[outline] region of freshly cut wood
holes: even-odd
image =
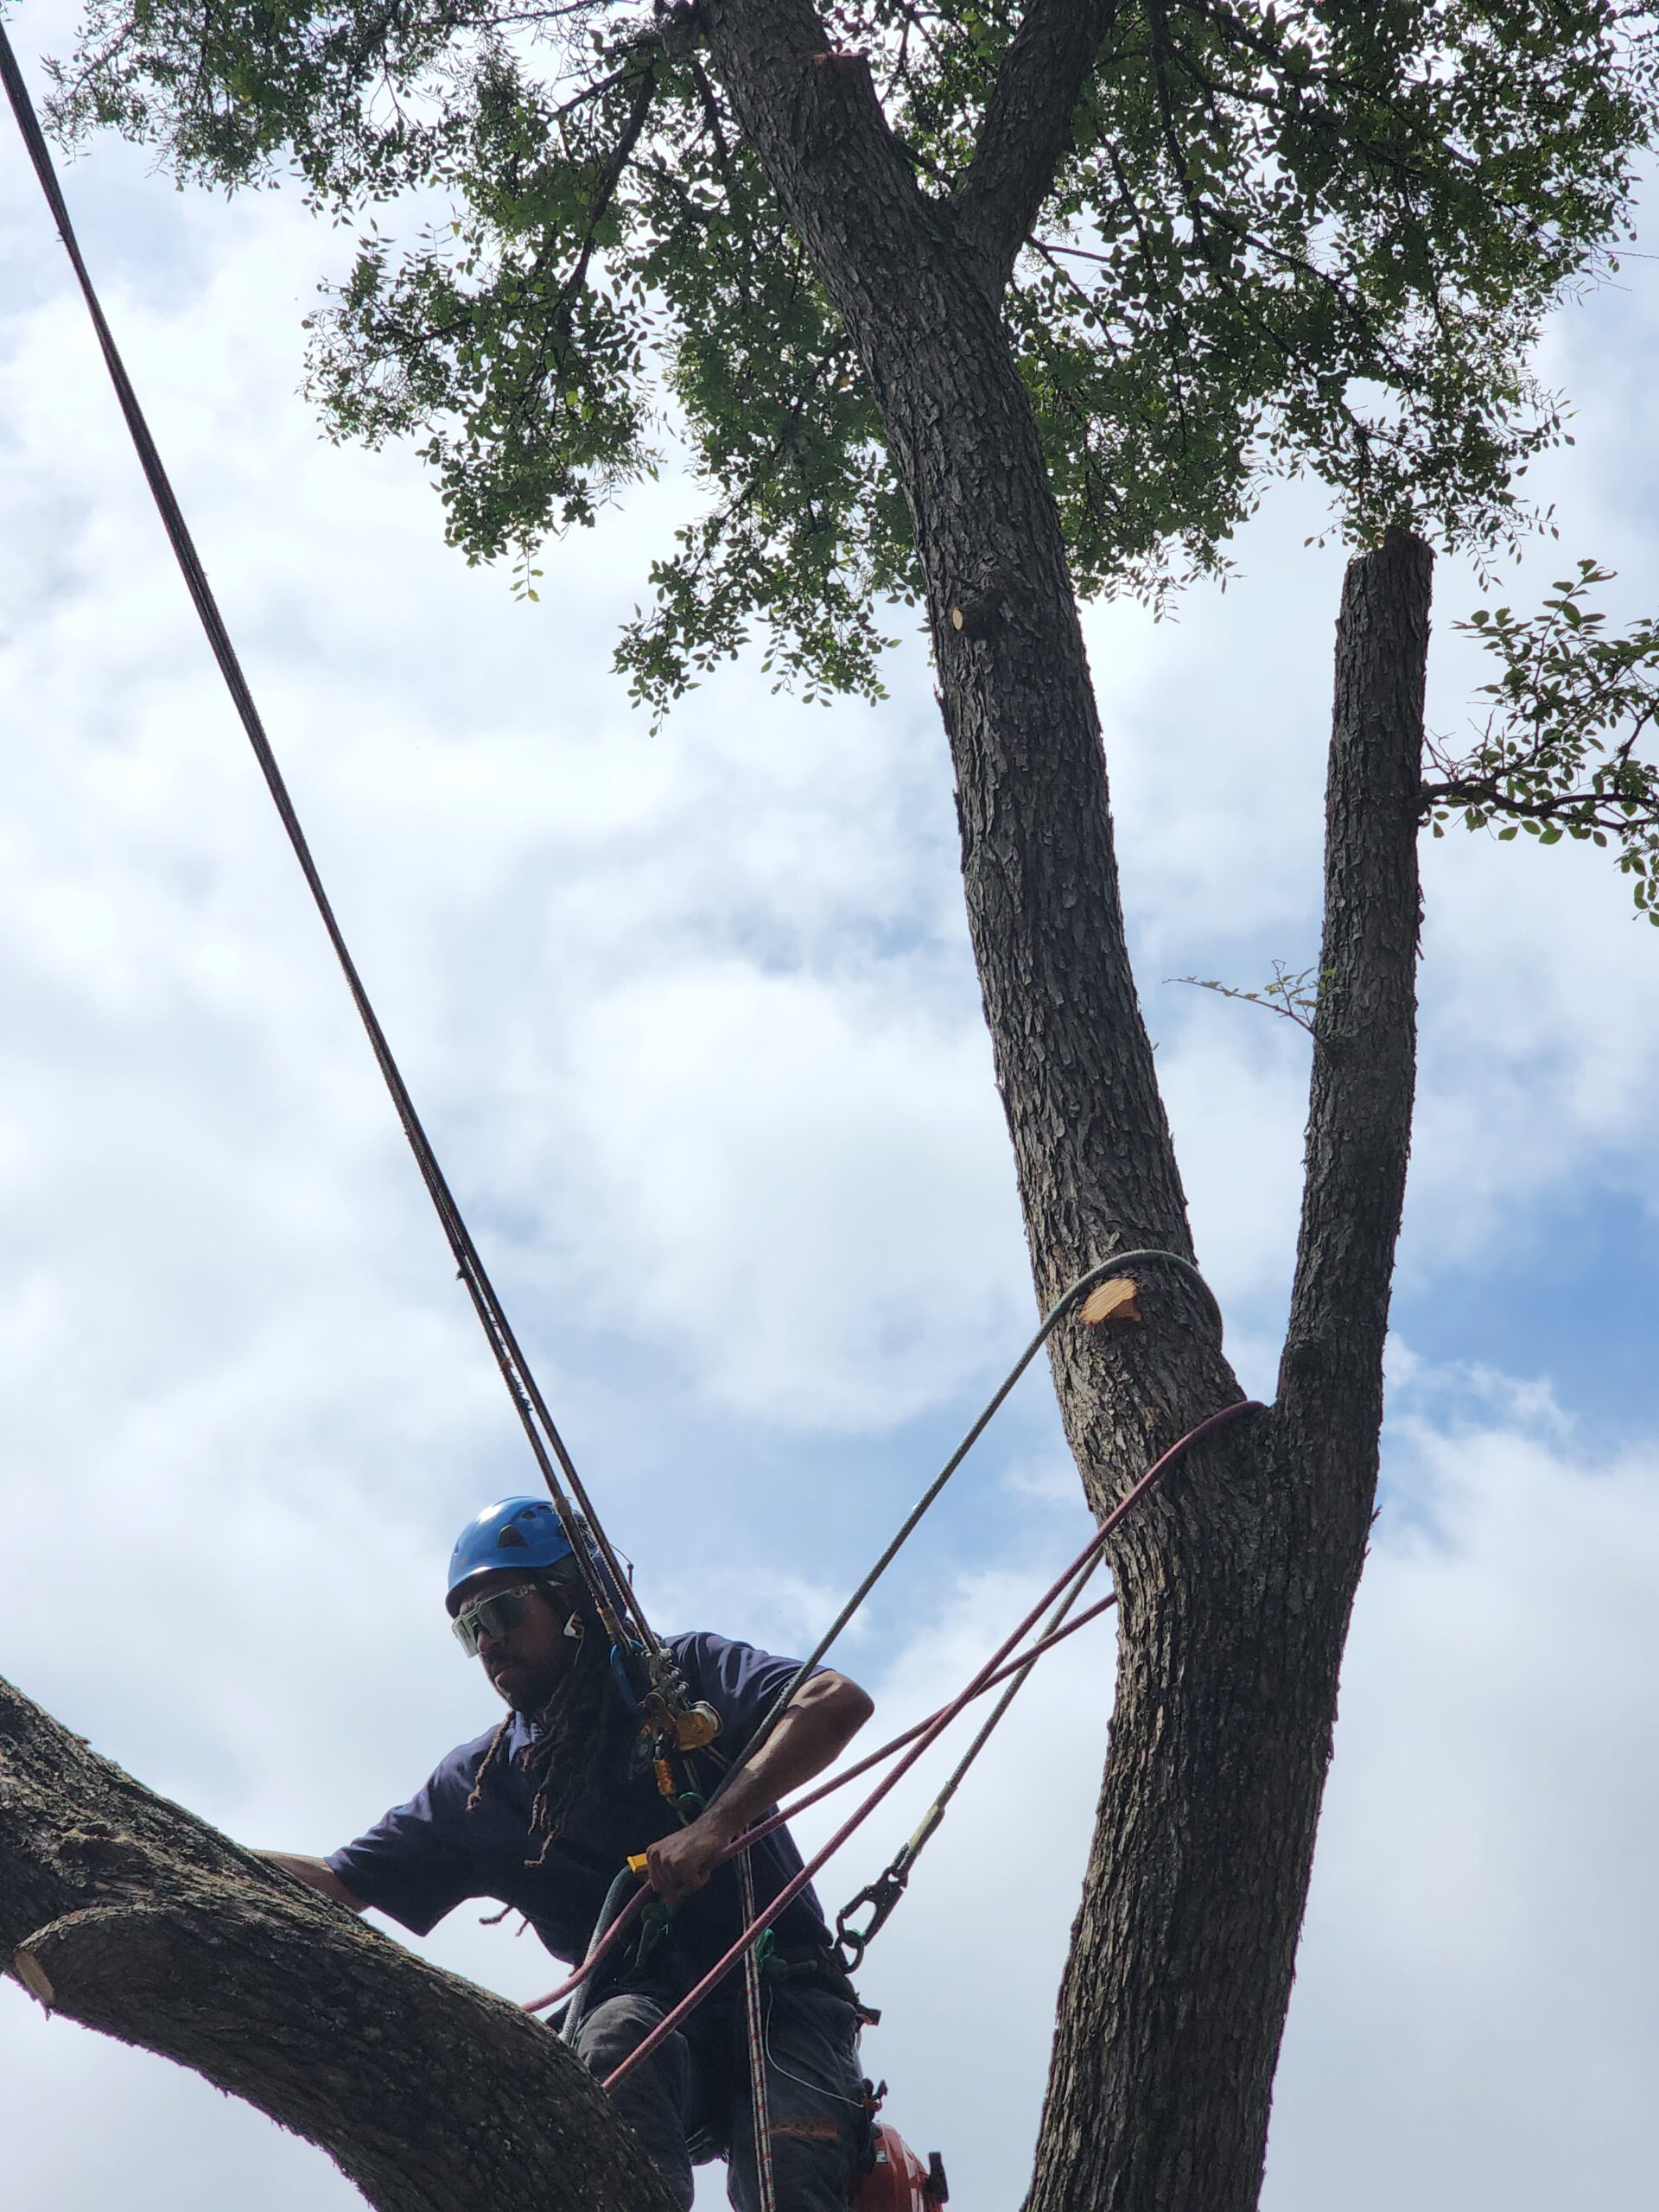
[[[1134,1278],[1123,1277],[1110,1279],[1098,1286],[1083,1303],[1080,1318],[1087,1324],[1096,1326],[1109,1320],[1138,1324],[1142,1319],[1137,1301],[1138,1286]]]
[[[12,1964],[17,1978],[46,2009],[52,2009],[55,2000],[54,1986],[41,1965],[27,1948],[20,1948],[14,1954]]]

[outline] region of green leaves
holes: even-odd
[[[1203,562],[1251,505],[1263,475],[1314,468],[1333,486],[1344,529],[1363,543],[1406,518],[1454,543],[1504,543],[1528,524],[1516,484],[1529,456],[1560,437],[1560,413],[1527,371],[1527,352],[1547,307],[1621,224],[1631,150],[1651,129],[1650,61],[1606,9],[1325,3],[1317,7],[1166,6],[1147,0],[1120,16],[1088,116],[1020,275],[1032,309],[1013,308],[1056,458],[1063,500],[1103,441],[1117,437],[1116,508],[1102,495],[1066,506],[1086,583],[1108,583],[1116,543],[1183,543]],[[1046,388],[1064,381],[1067,395],[1071,433]],[[1065,352],[1087,360],[1062,380],[1053,368]],[[1122,442],[1138,426],[1147,454]]]
[[[537,548],[675,456],[690,463],[707,505],[652,569],[654,601],[626,627],[617,656],[636,696],[658,711],[715,661],[758,639],[779,683],[876,695],[887,604],[915,594],[910,520],[861,366],[702,60],[689,11],[575,0],[90,0],[75,64],[58,75],[60,130],[110,124],[156,146],[180,173],[234,188],[292,169],[321,209],[362,232],[356,266],[313,319],[312,388],[336,437],[416,439],[439,486],[453,542],[526,578]],[[1633,161],[1652,137],[1656,87],[1649,18],[1596,0],[1124,0],[1076,112],[1071,141],[1005,298],[1006,327],[1041,434],[1080,591],[1161,596],[1188,575],[1225,568],[1230,539],[1274,475],[1315,472],[1331,486],[1338,526],[1364,541],[1396,519],[1478,549],[1510,543],[1531,522],[1520,487],[1529,456],[1563,436],[1559,409],[1527,366],[1541,318],[1623,236]],[[945,226],[1024,0],[842,0],[821,10],[830,42],[864,52],[894,135]]]
[[[1656,709],[1659,708],[1659,621],[1643,621],[1617,638],[1606,634],[1605,613],[1587,603],[1593,589],[1612,581],[1612,573],[1586,558],[1574,576],[1557,582],[1538,615],[1522,619],[1506,606],[1479,609],[1458,629],[1477,637],[1499,664],[1499,676],[1479,692],[1493,702],[1478,745],[1464,758],[1452,758],[1437,743],[1428,748],[1438,779],[1424,786],[1424,812],[1438,836],[1455,815],[1471,830],[1496,827],[1498,841],[1511,842],[1522,832],[1549,846],[1567,836],[1616,851],[1618,868],[1630,878],[1637,912],[1659,925],[1659,763],[1642,758],[1638,744],[1652,748]]]
[[[448,537],[475,562],[529,550],[551,532],[592,521],[596,507],[625,484],[654,469],[643,367],[647,334],[636,302],[601,281],[572,284],[557,248],[581,254],[582,247],[551,227],[512,234],[475,222],[426,232],[416,250],[393,264],[390,243],[371,232],[329,309],[314,318],[310,384],[333,435],[378,443],[392,435],[424,432],[422,450],[444,494]]]
[[[647,156],[634,175],[641,283],[662,315],[661,373],[695,442],[696,463],[715,497],[703,518],[679,532],[675,551],[652,567],[656,606],[627,626],[616,658],[634,696],[659,712],[719,658],[736,653],[758,630],[764,637],[764,664],[778,684],[819,699],[840,690],[880,696],[880,657],[889,643],[876,615],[912,594],[910,516],[888,464],[877,415],[839,321],[780,214],[756,162],[735,138],[710,83],[694,59],[675,88],[682,101],[672,160]]]

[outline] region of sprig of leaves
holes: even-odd
[[[1503,842],[1525,833],[1547,846],[1568,837],[1616,851],[1618,868],[1630,879],[1636,910],[1659,926],[1659,764],[1637,749],[1652,742],[1659,698],[1659,620],[1641,620],[1618,636],[1608,634],[1605,613],[1587,603],[1592,591],[1613,581],[1614,573],[1585,558],[1573,577],[1557,581],[1538,614],[1522,618],[1509,606],[1479,609],[1456,628],[1476,638],[1500,663],[1500,674],[1478,695],[1493,702],[1474,749],[1456,758],[1437,740],[1427,748],[1438,779],[1423,787],[1423,810],[1437,837],[1457,816],[1472,830],[1493,829]]]

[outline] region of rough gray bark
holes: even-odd
[[[379,2212],[456,2212],[456,2208],[524,2204],[550,2212],[669,2212],[671,2200],[632,2136],[620,2126],[597,2084],[555,2034],[489,1993],[432,1967],[131,1780],[3,1681],[0,1685],[0,1961],[54,2012],[185,2064],[327,2152]]]
[[[1118,0],[1033,0],[1008,48],[991,92],[971,160],[954,198],[958,230],[978,258],[989,288],[1000,294],[1013,273],[1014,262],[1050,189],[1057,166],[1067,149],[1071,123],[1092,62],[1118,14]]]
[[[1274,1408],[1219,1486],[1147,1535],[1124,1574],[1117,1700],[1096,1832],[1065,1985],[1030,2211],[1230,2212],[1254,2205],[1335,1716],[1338,1669],[1376,1495],[1389,1282],[1404,1189],[1414,1086],[1418,834],[1431,556],[1417,538],[1393,532],[1382,548],[1350,565],[1341,608],[1327,800],[1325,920],[1306,1147],[1306,1177],[1292,1313]]]

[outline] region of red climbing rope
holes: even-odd
[[[1205,1436],[1247,1412],[1263,1410],[1257,1401],[1244,1400],[1224,1408],[1195,1426],[1159,1458],[1091,1535],[1087,1544],[960,1693],[923,1728],[916,1742],[817,1853],[785,1885],[691,1991],[674,2006],[602,2084],[609,2092],[645,2060],[711,1993],[753,1942],[776,1920],[976,1694],[988,1686],[988,1678],[1081,1571],[1093,1553],[1173,1465]]]

